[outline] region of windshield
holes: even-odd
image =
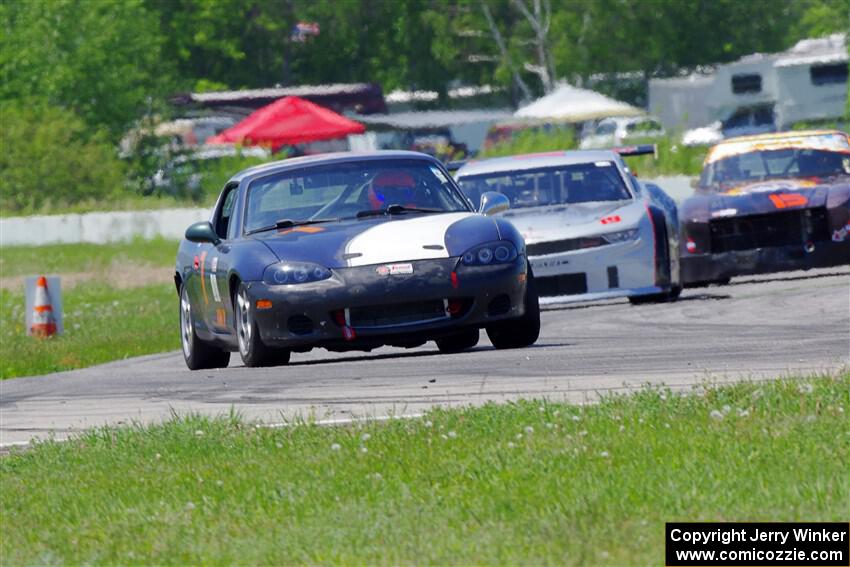
[[[620,201],[632,198],[614,163],[609,161],[561,166],[541,169],[502,172],[462,177],[459,181],[461,188],[468,198],[475,204],[479,203],[481,195],[487,191],[497,191],[507,196],[511,203],[511,208],[521,208],[550,205],[605,201]]]
[[[416,214],[411,209],[443,212],[468,211],[468,206],[447,176],[434,164],[421,160],[393,160],[366,160],[298,169],[260,179],[251,183],[248,192],[244,231],[249,232],[273,226],[279,221],[286,220],[295,223],[318,219],[355,219],[359,213],[385,210],[391,205],[398,205],[408,209],[407,214]]]
[[[850,175],[850,153],[815,149],[785,148],[784,149],[755,151],[727,157],[706,165],[701,175],[700,186],[720,188],[730,185],[780,178],[824,178]]]

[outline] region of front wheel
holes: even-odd
[[[195,329],[191,303],[189,299],[186,285],[182,283],[180,293],[180,322],[182,350],[187,367],[191,370],[222,368],[229,366],[230,353],[207,343],[198,338]]]
[[[530,264],[527,271],[527,279],[526,292],[524,300],[525,312],[520,318],[502,321],[492,324],[486,328],[487,336],[496,349],[506,349],[526,347],[534,343],[538,339],[540,330],[540,318],[539,299]]]
[[[249,367],[258,367],[283,365],[289,362],[291,352],[287,349],[281,349],[269,347],[262,342],[254,315],[247,289],[244,284],[240,282],[234,303],[234,315],[236,319],[236,328],[240,354],[244,364]]]

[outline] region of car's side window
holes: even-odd
[[[228,230],[235,206],[238,186],[233,185],[226,188],[226,193],[216,214],[214,227],[217,234],[221,239],[226,239],[228,235]]]

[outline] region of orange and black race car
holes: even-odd
[[[695,193],[680,205],[679,215],[681,227],[681,275],[684,284],[690,286],[727,282],[734,276],[850,264],[850,140],[847,134],[839,131],[797,131],[729,139],[710,148]]]

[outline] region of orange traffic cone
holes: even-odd
[[[35,292],[32,323],[31,330],[31,334],[36,337],[45,338],[55,335],[57,331],[57,327],[50,298],[47,287],[47,282],[46,277],[42,276],[37,280]]]

